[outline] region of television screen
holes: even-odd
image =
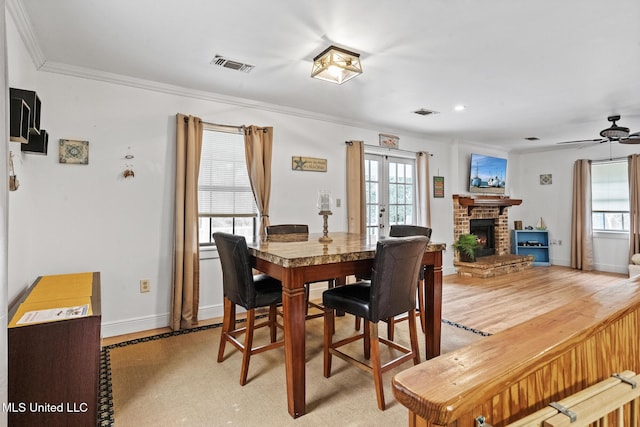
[[[474,193],[505,194],[506,172],[507,160],[505,159],[482,155],[473,153],[471,154],[470,175],[470,179],[469,192]]]

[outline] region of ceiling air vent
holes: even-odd
[[[251,71],[255,66],[228,59],[219,55],[216,55],[211,62],[211,64],[225,68],[226,68],[247,73]]]
[[[414,111],[414,113],[420,115],[425,116],[434,114],[438,114],[438,112],[437,111],[429,110],[422,108],[421,109]]]

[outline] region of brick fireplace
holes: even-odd
[[[458,270],[458,274],[477,277],[491,277],[531,267],[532,257],[514,255],[510,255],[510,232],[508,224],[508,207],[522,204],[522,200],[495,196],[476,196],[472,197],[453,195],[454,235],[455,242],[461,234],[469,234],[474,226],[473,234],[478,236],[483,248],[478,255],[476,262],[469,263],[460,261],[457,253],[453,264]]]

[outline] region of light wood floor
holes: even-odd
[[[456,275],[446,276],[443,281],[443,318],[476,329],[493,334],[566,304],[571,301],[593,293],[601,289],[626,279],[627,275],[598,272],[583,272],[566,267],[553,266],[549,267],[533,267],[524,271],[486,279],[460,277]]]
[[[565,267],[553,266],[549,267],[534,267],[525,271],[487,279],[460,277],[456,275],[445,276],[443,280],[443,318],[484,332],[495,333],[520,323],[565,304],[570,301],[592,293],[625,279],[627,275],[597,272],[583,272]],[[170,328],[162,328],[103,339],[103,345],[109,345],[137,338],[168,332]],[[201,320],[200,325],[221,322],[220,318]]]

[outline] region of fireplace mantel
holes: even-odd
[[[469,217],[474,207],[498,207],[500,210],[500,215],[502,215],[504,208],[519,205],[522,203],[522,199],[513,199],[508,197],[492,196],[474,196],[476,197],[453,195],[453,198],[458,200],[458,203],[462,206],[467,208]]]

